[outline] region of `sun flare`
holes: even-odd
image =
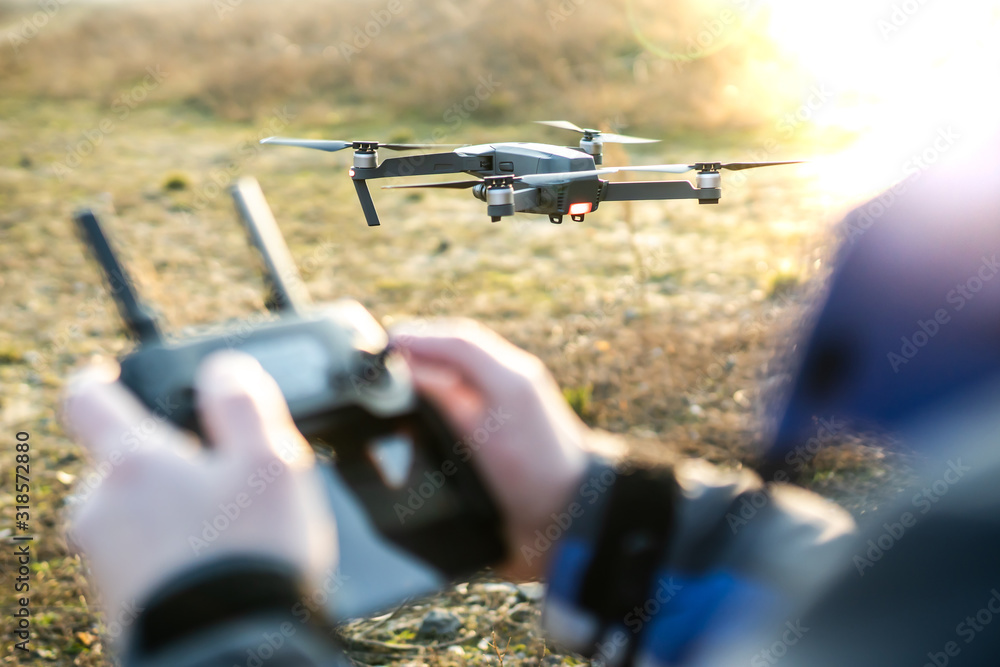
[[[830,101],[810,117],[819,132],[826,126],[856,131],[859,140],[847,151],[816,166],[826,188],[846,196],[866,197],[948,153],[948,159],[960,156],[980,142],[983,136],[997,132],[1000,106],[996,75],[1000,61],[1000,3],[978,0],[937,3],[926,0],[843,0],[837,3],[817,3],[794,0],[769,0],[767,34],[776,46],[796,60],[827,93]]]

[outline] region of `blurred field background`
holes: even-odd
[[[6,638],[0,664],[109,665],[109,627],[60,531],[69,490],[85,477],[84,461],[56,423],[57,393],[70,370],[97,355],[118,355],[130,348],[116,313],[69,223],[72,209],[85,204],[102,211],[145,296],[176,335],[223,321],[260,317],[263,289],[224,187],[244,173],[258,177],[316,300],[356,297],[387,325],[417,317],[458,315],[478,318],[545,360],[587,424],[626,436],[635,455],[658,459],[694,454],[729,467],[749,464],[767,438],[768,412],[788,377],[797,337],[826,277],[839,238],[834,224],[846,210],[908,174],[942,127],[959,127],[958,155],[995,116],[995,100],[976,73],[996,56],[997,12],[991,3],[918,4],[912,13],[890,3],[699,2],[650,0],[510,2],[431,0],[271,3],[253,0],[156,2],[0,2],[0,423],[7,441],[19,430],[31,432],[34,632],[31,656],[16,655]],[[461,143],[522,140],[575,146],[577,137],[529,122],[557,117],[585,126],[663,139],[658,145],[607,149],[606,164],[694,161],[810,159],[807,165],[725,174],[719,206],[681,202],[607,203],[581,223],[552,224],[523,214],[491,225],[482,204],[463,192],[373,192],[384,226],[366,228],[346,172],[351,156],[257,144],[268,135]],[[343,628],[351,655],[361,664],[576,664],[538,634],[536,594],[487,579]],[[845,436],[846,452],[816,457],[804,482],[859,514],[896,489],[901,462],[868,442]],[[0,537],[13,533],[12,446],[0,457]],[[418,629],[432,607],[456,615],[462,626],[447,638],[427,638]],[[4,550],[0,583],[4,610],[11,606],[10,550]]]

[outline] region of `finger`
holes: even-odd
[[[90,499],[79,504],[66,509],[64,515],[66,526],[65,533],[67,545],[71,552],[81,554],[89,553],[92,545],[91,536],[95,534],[93,523],[95,510],[97,503]]]
[[[456,427],[462,432],[471,432],[479,425],[485,410],[485,402],[481,393],[466,383],[458,373],[448,367],[413,357],[410,364],[412,376],[418,392],[423,395]]]
[[[163,442],[163,438],[176,431],[165,420],[156,418],[133,394],[117,381],[119,367],[112,363],[87,368],[75,376],[68,383],[65,390],[60,417],[66,431],[89,452],[96,461],[102,462],[114,456],[133,451],[139,446],[149,446]]]
[[[533,366],[541,364],[535,357],[511,344],[494,332],[471,320],[436,320],[408,324],[395,328],[390,335],[393,344],[411,356],[443,364],[455,368],[477,388],[486,393],[491,389],[506,389],[512,373],[525,375],[534,370]]]
[[[247,354],[224,350],[210,355],[198,369],[195,382],[199,415],[207,438],[221,455],[246,457],[251,461],[267,460],[276,455],[286,462],[307,465],[312,461],[311,452],[294,424],[286,401],[274,379],[264,371],[257,360]]]

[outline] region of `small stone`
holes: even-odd
[[[480,591],[486,594],[504,594],[509,595],[516,594],[519,588],[515,585],[510,583],[496,582],[490,582],[479,585]]]
[[[538,601],[544,598],[546,590],[545,585],[539,582],[528,582],[517,586],[519,597],[527,601]]]
[[[733,399],[735,403],[742,407],[746,408],[750,406],[751,402],[747,394],[747,392],[741,389],[736,391],[733,395]]]
[[[420,638],[448,638],[454,636],[462,626],[462,621],[456,614],[440,609],[431,609],[424,617],[416,635]]]

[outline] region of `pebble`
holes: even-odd
[[[525,600],[530,601],[538,601],[544,598],[546,590],[545,585],[539,582],[530,582],[528,583],[524,583],[517,586],[519,596]]]
[[[736,391],[733,395],[733,399],[735,403],[742,407],[746,408],[750,406],[751,402],[748,396],[746,391],[741,389]]]
[[[494,582],[486,583],[480,584],[478,588],[484,593],[491,594],[495,594],[500,593],[510,595],[518,593],[518,587],[512,583]]]
[[[462,621],[457,615],[451,612],[439,609],[433,609],[426,614],[422,620],[417,633],[418,638],[446,638],[454,636],[462,626]]]

